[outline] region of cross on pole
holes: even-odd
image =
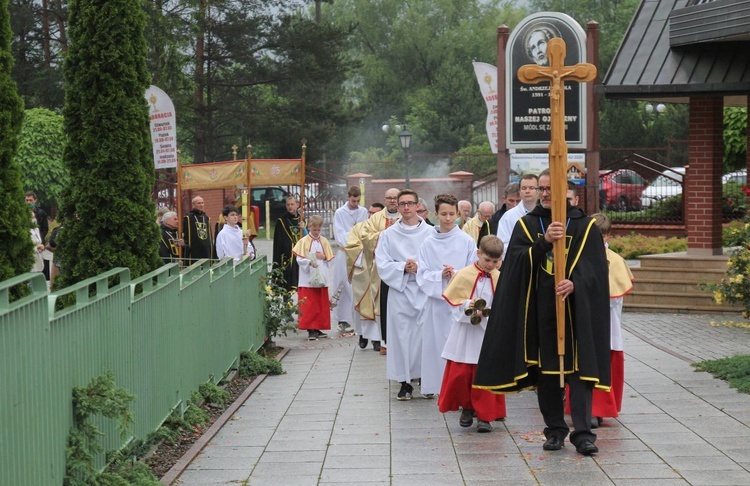
[[[567,192],[567,160],[568,148],[565,139],[565,81],[590,82],[596,77],[597,69],[593,64],[581,63],[565,67],[566,45],[562,38],[554,38],[549,41],[547,49],[547,57],[550,61],[550,67],[543,67],[533,64],[521,66],[517,74],[519,81],[528,84],[550,83],[550,111],[551,139],[548,147],[550,171],[552,210],[552,221],[564,223],[566,218]],[[560,386],[564,388],[565,322],[565,303],[561,297],[556,296],[557,347],[559,357],[560,379]],[[565,251],[566,237],[553,242],[554,273],[556,285],[566,278],[566,256]]]

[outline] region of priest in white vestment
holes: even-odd
[[[503,258],[509,246],[511,236],[514,228],[518,220],[536,207],[538,196],[537,189],[538,179],[536,175],[532,174],[525,174],[520,181],[520,188],[521,202],[504,214],[498,223],[497,236],[502,240],[504,251]]]
[[[420,323],[422,330],[422,349],[420,393],[426,398],[431,398],[440,391],[446,361],[441,356],[450,331],[452,322],[448,317],[451,312],[451,307],[443,297],[443,293],[453,275],[459,270],[470,265],[477,260],[476,241],[454,223],[458,212],[457,199],[451,195],[440,195],[435,198],[436,212],[439,223],[422,244],[419,251],[417,283],[427,298],[420,317]]]
[[[418,194],[408,189],[400,192],[397,200],[401,219],[381,233],[375,253],[377,269],[381,279],[389,286],[387,305],[387,333],[388,339],[387,366],[387,378],[401,383],[401,388],[397,396],[397,400],[411,400],[413,389],[410,380],[421,377],[421,364],[422,332],[419,320],[419,316],[426,297],[419,289],[416,282],[419,247],[433,229],[417,215]]]

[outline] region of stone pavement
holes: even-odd
[[[367,484],[418,485],[645,484],[750,485],[750,396],[740,394],[707,373],[695,372],[689,362],[750,351],[750,330],[711,326],[712,316],[624,314],[626,375],[623,411],[618,419],[606,419],[597,433],[600,453],[592,457],[581,457],[570,443],[560,452],[543,452],[542,421],[533,391],[507,396],[508,416],[506,422],[494,422],[495,430],[489,434],[477,434],[475,429],[458,426],[458,413],[439,414],[435,401],[416,397],[407,403],[395,400],[398,386],[385,380],[385,359],[371,349],[359,350],[356,337],[335,336],[310,343],[300,334],[277,340],[291,350],[282,361],[286,374],[267,378],[175,483],[185,485],[230,484],[268,485]]]
[[[398,384],[385,380],[385,358],[369,349],[359,350],[356,337],[336,335],[332,330],[329,338],[309,343],[301,333],[277,341],[290,350],[282,362],[286,375],[268,377],[174,484],[189,485],[228,484],[271,485],[377,484],[402,485],[566,485],[571,484],[662,485],[750,485],[750,396],[735,391],[709,374],[692,370],[691,362],[750,352],[750,330],[710,325],[727,316],[624,313],[623,317],[626,383],[621,417],[606,420],[597,431],[600,453],[591,457],[580,456],[568,441],[563,451],[543,452],[543,423],[533,391],[507,396],[508,418],[503,422],[495,422],[492,434],[477,434],[475,429],[458,426],[458,413],[439,414],[435,400],[422,399],[416,391],[413,401],[397,402]]]

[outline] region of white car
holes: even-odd
[[[730,182],[735,183],[741,186],[747,185],[747,172],[745,168],[741,170],[735,171],[724,175],[722,178],[722,185]]]
[[[641,194],[641,204],[643,208],[647,208],[662,200],[678,195],[682,193],[682,183],[685,172],[685,167],[676,167],[671,169],[667,169],[652,182]]]

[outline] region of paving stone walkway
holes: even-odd
[[[480,435],[475,429],[458,426],[458,413],[439,414],[435,400],[422,399],[417,392],[413,401],[399,402],[395,398],[399,386],[385,380],[385,358],[369,349],[359,350],[356,337],[335,336],[310,343],[300,334],[277,340],[291,350],[282,361],[286,374],[267,378],[176,482],[182,485],[237,484],[282,486],[340,484],[437,485],[601,485],[605,484],[626,485],[750,485],[750,396],[740,394],[707,373],[695,372],[689,362],[750,352],[750,330],[710,326],[727,316],[648,314],[626,313],[623,319],[626,361],[626,382],[623,411],[618,419],[607,419],[597,431],[600,453],[592,457],[579,456],[569,441],[561,452],[543,452],[543,423],[533,391],[507,397],[508,419],[494,424],[494,432]]]

